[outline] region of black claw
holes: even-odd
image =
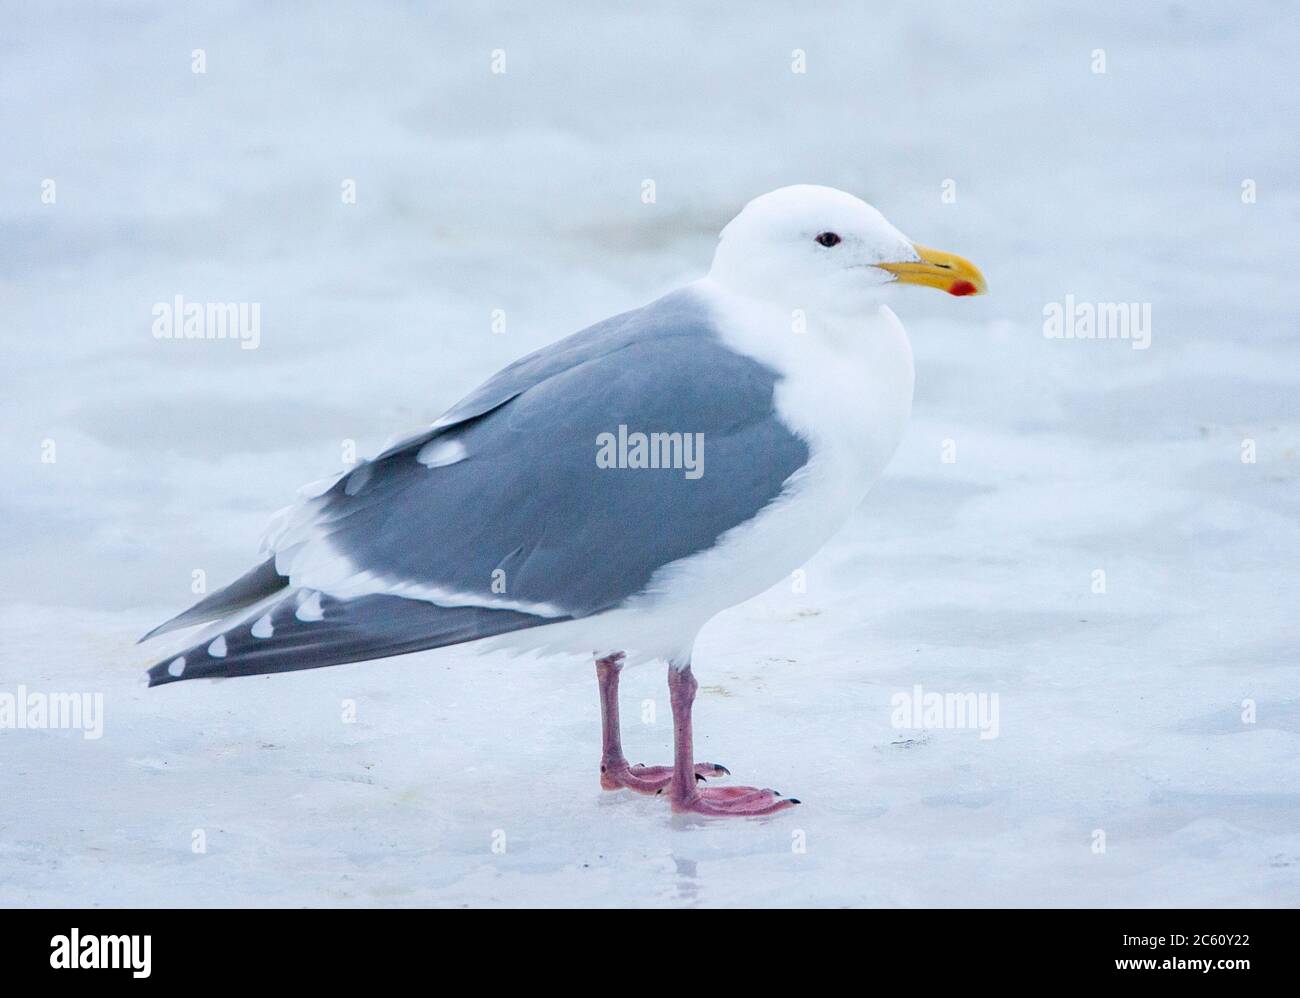
[[[716,772],[722,773],[726,775],[731,775],[730,770],[723,766],[722,765],[714,764],[714,768]]]
[[[707,780],[702,774],[696,773],[695,776],[697,782],[707,782]]]
[[[797,798],[788,798],[787,800],[791,803],[796,804],[796,805],[801,804],[801,800]]]
[[[656,790],[656,795],[662,795],[663,793],[663,788],[660,788]]]

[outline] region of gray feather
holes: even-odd
[[[517,602],[554,605],[575,618],[608,609],[642,590],[658,568],[711,547],[723,533],[749,520],[782,492],[785,481],[808,460],[808,446],[774,414],[775,372],[722,344],[702,303],[692,294],[680,291],[644,308],[606,321],[509,367],[444,417],[455,422],[410,439],[347,475],[321,497],[317,522],[333,547],[357,567],[379,576],[492,599],[492,580],[504,578],[506,599]],[[702,434],[705,473],[693,480],[677,469],[602,469],[596,463],[597,435],[617,432],[621,424],[629,431]],[[468,458],[444,467],[428,468],[415,459],[422,446],[437,438],[463,445]]]
[[[197,624],[218,619],[255,604],[281,590],[289,584],[288,578],[277,573],[273,557],[260,564],[223,589],[209,595],[185,611],[159,625],[141,637],[137,643],[141,643],[161,634]]]
[[[327,544],[356,570],[391,581],[465,594],[470,602],[544,604],[557,608],[560,617],[471,606],[448,607],[383,593],[343,599],[321,596],[323,620],[298,620],[296,596],[290,594],[271,611],[272,637],[254,637],[247,619],[224,632],[224,657],[209,654],[210,641],[184,652],[182,669],[172,656],[150,669],[150,685],[191,678],[292,671],[431,648],[602,612],[643,591],[658,568],[708,549],[779,496],[789,478],[808,461],[808,445],[779,420],[774,408],[775,372],[721,342],[707,306],[689,289],[598,324],[512,364],[460,402],[430,430],[405,439],[347,474],[309,505],[312,544]],[[703,435],[703,476],[690,479],[682,468],[598,468],[597,438],[623,425],[630,432]],[[208,619],[221,607],[240,609],[286,584],[268,562],[154,632]],[[465,459],[434,468],[419,462],[420,449],[435,439],[463,446]],[[287,571],[293,557],[292,542],[278,550]]]

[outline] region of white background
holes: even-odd
[[[1300,696],[1297,283],[1297,15],[1291,3],[995,4],[698,5],[642,14],[625,4],[516,5],[458,13],[431,5],[152,4],[6,5],[0,49],[0,384],[5,482],[0,494],[0,689],[103,692],[106,732],[0,731],[0,904],[300,905],[1294,905],[1300,901]],[[771,820],[683,824],[659,801],[599,791],[596,688],[590,662],[478,656],[463,648],[305,673],[144,689],[139,633],[192,602],[191,571],[220,586],[252,564],[263,523],[302,483],[339,469],[345,439],[369,455],[392,433],[420,426],[512,358],[701,274],[719,229],[751,196],[794,181],[828,183],[866,197],[915,240],[970,256],[989,278],[988,298],[956,299],[919,289],[898,307],[918,356],[915,418],[894,462],[853,523],[807,567],[807,593],[783,586],[714,620],[696,648],[698,753],[806,803]],[[189,300],[261,302],[262,346],[154,340],[150,308],[180,293]],[[1000,695],[1000,735],[891,728],[889,697],[914,686]],[[1152,304],[1153,345],[1044,339],[1042,307],[1065,298]],[[668,762],[670,723],[662,674],[651,667],[624,677],[625,738],[632,761]],[[506,50],[506,74],[489,73],[492,49]],[[343,179],[357,180],[358,204],[341,203]],[[491,310],[506,310],[507,333],[490,333]],[[57,204],[40,203],[43,179],[57,181]],[[1258,463],[1241,463],[1243,439],[1257,441]],[[194,48],[206,50],[207,74],[190,72]]]

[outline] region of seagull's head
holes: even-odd
[[[709,276],[732,291],[787,306],[821,308],[850,314],[882,305],[889,285],[908,284],[936,288],[958,296],[986,293],[983,273],[965,258],[916,244],[889,223],[876,208],[842,190],[814,185],[784,187],[754,199],[723,229]]]

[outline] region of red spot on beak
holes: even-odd
[[[974,294],[978,291],[976,287],[972,282],[961,280],[955,282],[948,290],[951,295],[958,296],[966,296]]]

